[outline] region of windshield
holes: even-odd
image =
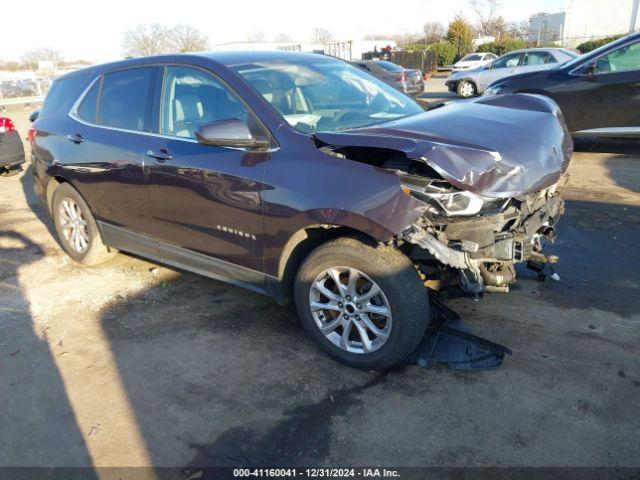
[[[378,124],[420,113],[424,111],[417,102],[358,68],[342,61],[319,59],[282,62],[262,62],[234,67],[236,71],[276,109],[293,128],[306,133],[321,132],[329,132]]]
[[[469,54],[462,58],[460,61],[478,61],[482,59],[481,55],[477,54]]]

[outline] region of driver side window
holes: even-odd
[[[247,122],[247,112],[244,106],[236,96],[225,86],[211,75],[198,69],[188,67],[168,66],[165,73],[161,105],[161,134],[189,138],[195,138],[195,131],[200,125],[220,120],[237,119]]]
[[[492,69],[509,68],[517,67],[520,59],[520,52],[515,54],[507,55],[493,62],[491,66]]]
[[[640,70],[640,42],[633,44],[624,46],[614,51],[599,58],[596,63],[596,73],[603,73],[636,70]]]

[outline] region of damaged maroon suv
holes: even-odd
[[[282,304],[293,299],[303,325],[320,348],[339,361],[360,368],[384,368],[404,360],[420,342],[429,321],[429,288],[453,278],[468,293],[507,289],[515,280],[514,263],[547,258],[540,252],[544,238],[550,236],[564,206],[556,188],[568,166],[572,152],[572,143],[556,103],[536,95],[504,95],[461,102],[425,112],[414,100],[348,63],[325,56],[284,52],[220,53],[166,56],[130,60],[88,68],[56,79],[34,125],[33,162],[36,190],[49,207],[61,245],[73,259],[85,265],[95,265],[121,250],[267,294]]]

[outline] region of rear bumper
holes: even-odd
[[[0,134],[0,170],[7,170],[22,164],[25,163],[25,156],[22,141],[19,135],[15,130],[6,134]]]

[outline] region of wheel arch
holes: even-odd
[[[304,260],[314,249],[330,240],[342,237],[357,238],[361,241],[373,246],[378,245],[379,241],[369,234],[350,226],[331,224],[317,224],[308,225],[299,229],[292,234],[282,248],[277,265],[277,277],[280,293],[274,295],[279,304],[290,303],[293,296],[293,285],[297,271]]]

